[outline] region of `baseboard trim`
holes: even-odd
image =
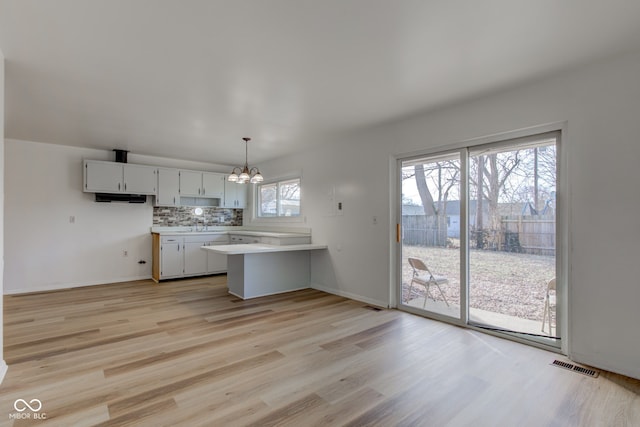
[[[6,374],[8,369],[8,365],[6,364],[5,360],[1,360],[0,363],[0,383],[1,385]]]
[[[595,368],[615,373],[640,380],[640,371],[637,370],[630,367],[616,366],[608,360],[604,360],[580,353],[572,352],[569,355],[569,359],[575,362]]]
[[[136,276],[112,279],[105,279],[86,282],[66,283],[64,284],[32,287],[28,289],[5,289],[3,294],[8,295],[24,294],[40,292],[53,291],[73,288],[91,286],[101,285],[124,282],[142,280],[152,279],[151,275],[147,275],[143,276]]]
[[[389,303],[387,302],[374,299],[332,288],[325,287],[321,285],[317,284],[311,284],[310,286],[311,288],[350,299],[372,305],[385,308],[389,308]]]

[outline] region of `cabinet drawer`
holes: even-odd
[[[261,237],[242,235],[231,235],[230,238],[230,242],[233,244],[240,244],[257,243],[261,243]]]
[[[161,239],[161,243],[181,243],[183,242],[183,238],[178,236],[162,236]]]

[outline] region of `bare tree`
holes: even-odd
[[[476,221],[475,225],[476,247],[483,248],[487,243],[485,239],[487,233],[493,233],[499,229],[500,217],[498,206],[501,194],[503,193],[505,184],[518,168],[521,163],[521,155],[520,150],[506,152],[486,154],[473,157],[471,164],[476,173],[470,173],[470,177],[476,198]],[[487,202],[488,224],[485,224],[484,214],[485,210],[484,203]]]
[[[414,178],[421,201],[425,216],[434,218],[437,238],[436,241],[440,244],[446,244],[447,236],[446,230],[447,204],[451,191],[459,184],[460,168],[459,162],[455,160],[448,160],[446,161],[427,163],[422,163],[414,165],[412,173],[407,170],[403,171],[403,180],[407,179]]]

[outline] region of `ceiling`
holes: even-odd
[[[0,0],[0,47],[6,59],[6,138],[106,149],[119,148],[142,154],[226,164],[240,163],[244,157],[243,136],[251,136],[250,161],[261,161],[304,149],[331,134],[363,128],[491,92],[640,46],[640,1],[530,0],[169,0]]]

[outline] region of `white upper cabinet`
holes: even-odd
[[[96,161],[84,161],[84,192],[118,193],[123,191],[124,185],[123,167],[121,163]]]
[[[202,186],[202,172],[180,170],[180,196],[192,196],[196,197],[201,196]]]
[[[85,160],[83,164],[84,169],[83,173],[84,179],[83,191],[97,193],[115,193],[128,194],[155,195],[155,206],[180,206],[181,202],[186,204],[193,203],[197,205],[216,206],[241,209],[246,208],[248,185],[231,183],[226,180],[226,174],[211,172],[195,171],[108,161]],[[219,201],[205,199],[219,199]]]
[[[223,199],[224,195],[224,187],[225,179],[226,175],[217,173],[202,172],[202,195],[206,197],[217,198]]]
[[[179,205],[179,186],[180,178],[178,169],[163,168],[159,168],[157,176],[158,180],[156,202],[154,203],[158,206],[175,206]]]
[[[157,180],[157,170],[155,167],[130,164],[123,164],[124,172],[124,191],[128,193],[137,194],[143,194],[152,195],[156,194]]]
[[[180,196],[195,197],[218,198],[222,199],[224,196],[224,179],[225,175],[217,173],[180,170]]]
[[[224,208],[245,208],[247,199],[247,188],[250,186],[247,184],[239,184],[231,182],[225,180],[224,183],[225,192],[224,195]]]
[[[84,163],[84,192],[141,194],[152,195],[156,194],[156,167],[112,162],[111,162],[86,160]]]

